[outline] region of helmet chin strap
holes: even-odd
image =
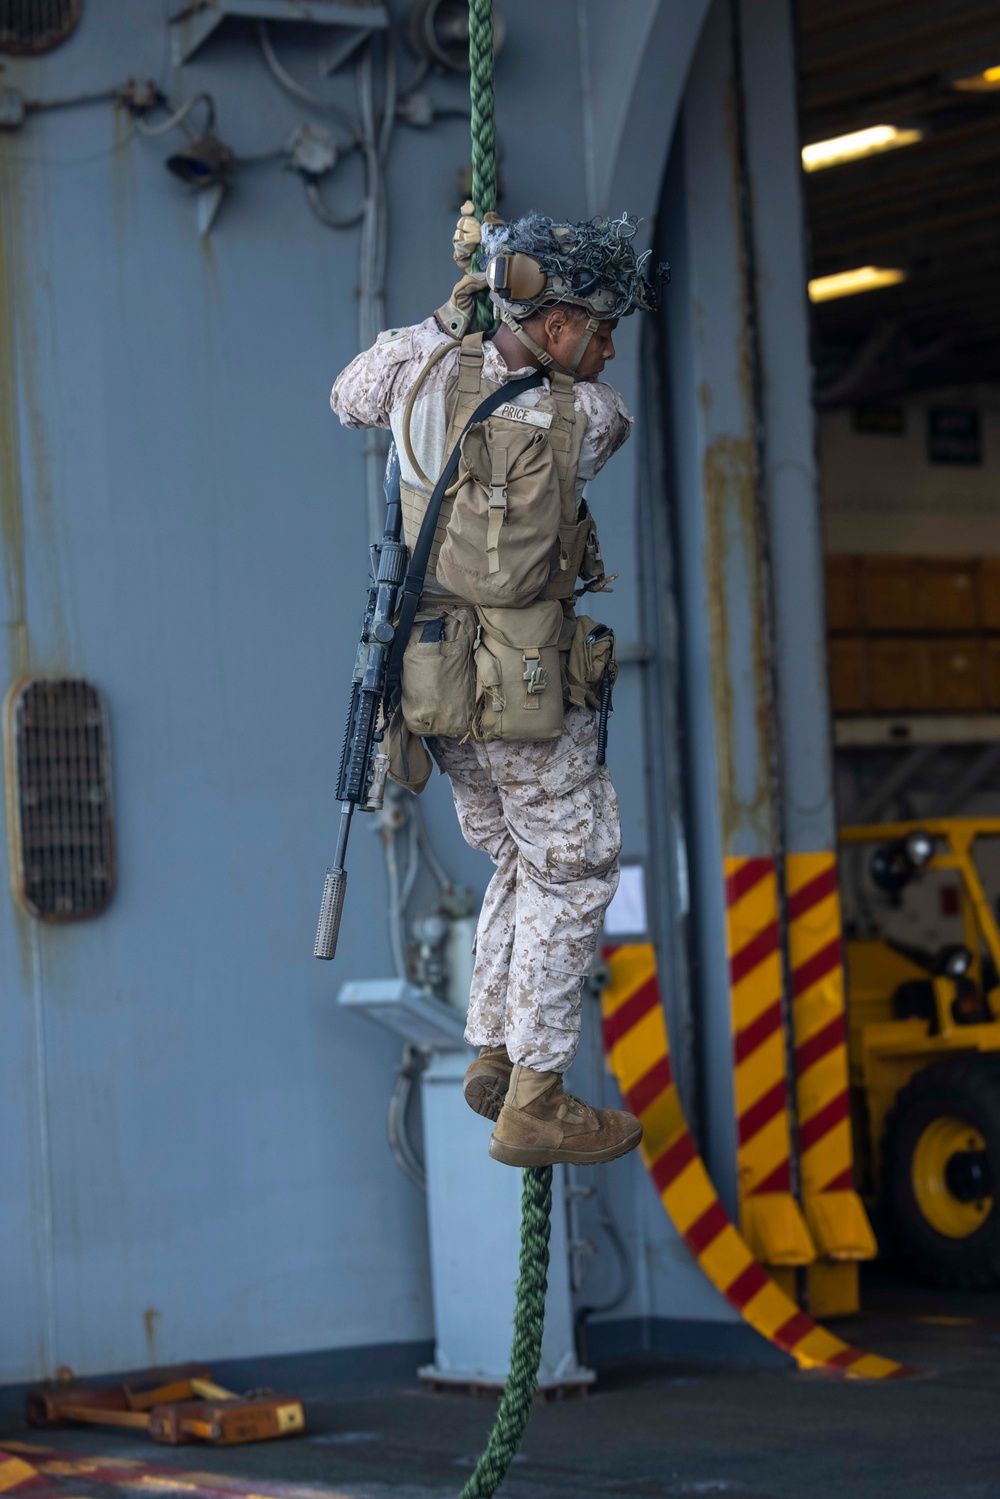
[[[500,320],[543,367],[546,371],[553,370],[577,379],[578,370],[591,340],[599,325],[599,320],[590,315],[587,320],[572,360],[567,367],[557,361],[530,336],[507,309],[500,305],[498,310]]]

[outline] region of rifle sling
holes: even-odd
[[[539,371],[500,386],[486,397],[472,413],[450,455],[430,497],[412,553],[403,585],[399,614],[389,658],[386,686],[386,701],[390,713],[399,703],[403,658],[422,593],[434,537],[445,494],[460,461],[462,440],[472,425],[484,420],[499,406],[540,385],[545,376]]]

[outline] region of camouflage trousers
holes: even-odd
[[[573,707],[567,709],[564,734],[556,741],[481,744],[437,737],[429,741],[430,752],[450,778],[462,833],[469,844],[488,853],[496,866],[479,917],[466,1038],[473,1046],[506,1046],[513,1061],[537,1070],[563,1072],[569,1067],[578,1045],[582,985],[593,958],[604,914],[618,884],[621,841],[617,800],[607,768],[596,765],[596,720],[592,712]]]

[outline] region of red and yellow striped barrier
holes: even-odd
[[[14,1495],[30,1488],[38,1488],[44,1484],[38,1473],[37,1469],[24,1459],[7,1450],[0,1450],[0,1495]]]
[[[802,1183],[805,1194],[853,1189],[853,1157],[851,1135],[844,983],[841,947],[841,927],[835,854],[790,854],[787,859],[787,899],[789,951],[792,984]]]
[[[134,1499],[137,1494],[183,1495],[183,1499],[361,1499],[353,1484],[351,1492],[328,1488],[317,1489],[295,1483],[188,1470],[174,1463],[158,1463],[98,1453],[82,1453],[55,1446],[5,1440],[6,1451],[0,1452],[0,1484],[6,1475],[11,1480],[0,1492],[5,1498],[20,1499],[23,1487],[25,1499],[63,1499],[81,1493],[121,1493],[122,1499]],[[10,1456],[14,1452],[28,1454],[31,1462]]]
[[[791,1140],[776,869],[774,859],[764,857],[732,857],[725,860],[727,927],[737,1142],[737,1160],[742,1230],[758,1260],[773,1265],[789,1267],[807,1265],[817,1258],[813,1242],[791,1190]]]
[[[802,1183],[805,1194],[853,1189],[853,1159],[851,1138],[847,1044],[838,887],[835,854],[790,854],[787,859],[787,898],[789,951],[792,984]]]
[[[604,1047],[612,1071],[618,1080],[627,1105],[644,1123],[642,1155],[668,1215],[706,1275],[752,1328],[785,1351],[803,1368],[821,1368],[852,1377],[880,1379],[898,1377],[907,1372],[901,1364],[846,1344],[804,1313],[755,1260],[718,1198],[687,1125],[672,1073],[654,950],[648,943],[604,948],[611,976],[602,1001]]]
[[[788,949],[791,977],[801,1183],[807,1221],[818,1249],[830,1262],[811,1273],[811,1302],[830,1314],[857,1308],[857,1260],[875,1257],[876,1241],[854,1187],[841,919],[835,853],[791,853],[786,860]]]

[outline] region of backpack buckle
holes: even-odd
[[[523,680],[527,683],[526,691],[529,696],[535,696],[541,694],[548,685],[548,672],[541,664],[539,651],[535,649],[530,649],[523,652],[522,659],[526,668],[523,674]]]

